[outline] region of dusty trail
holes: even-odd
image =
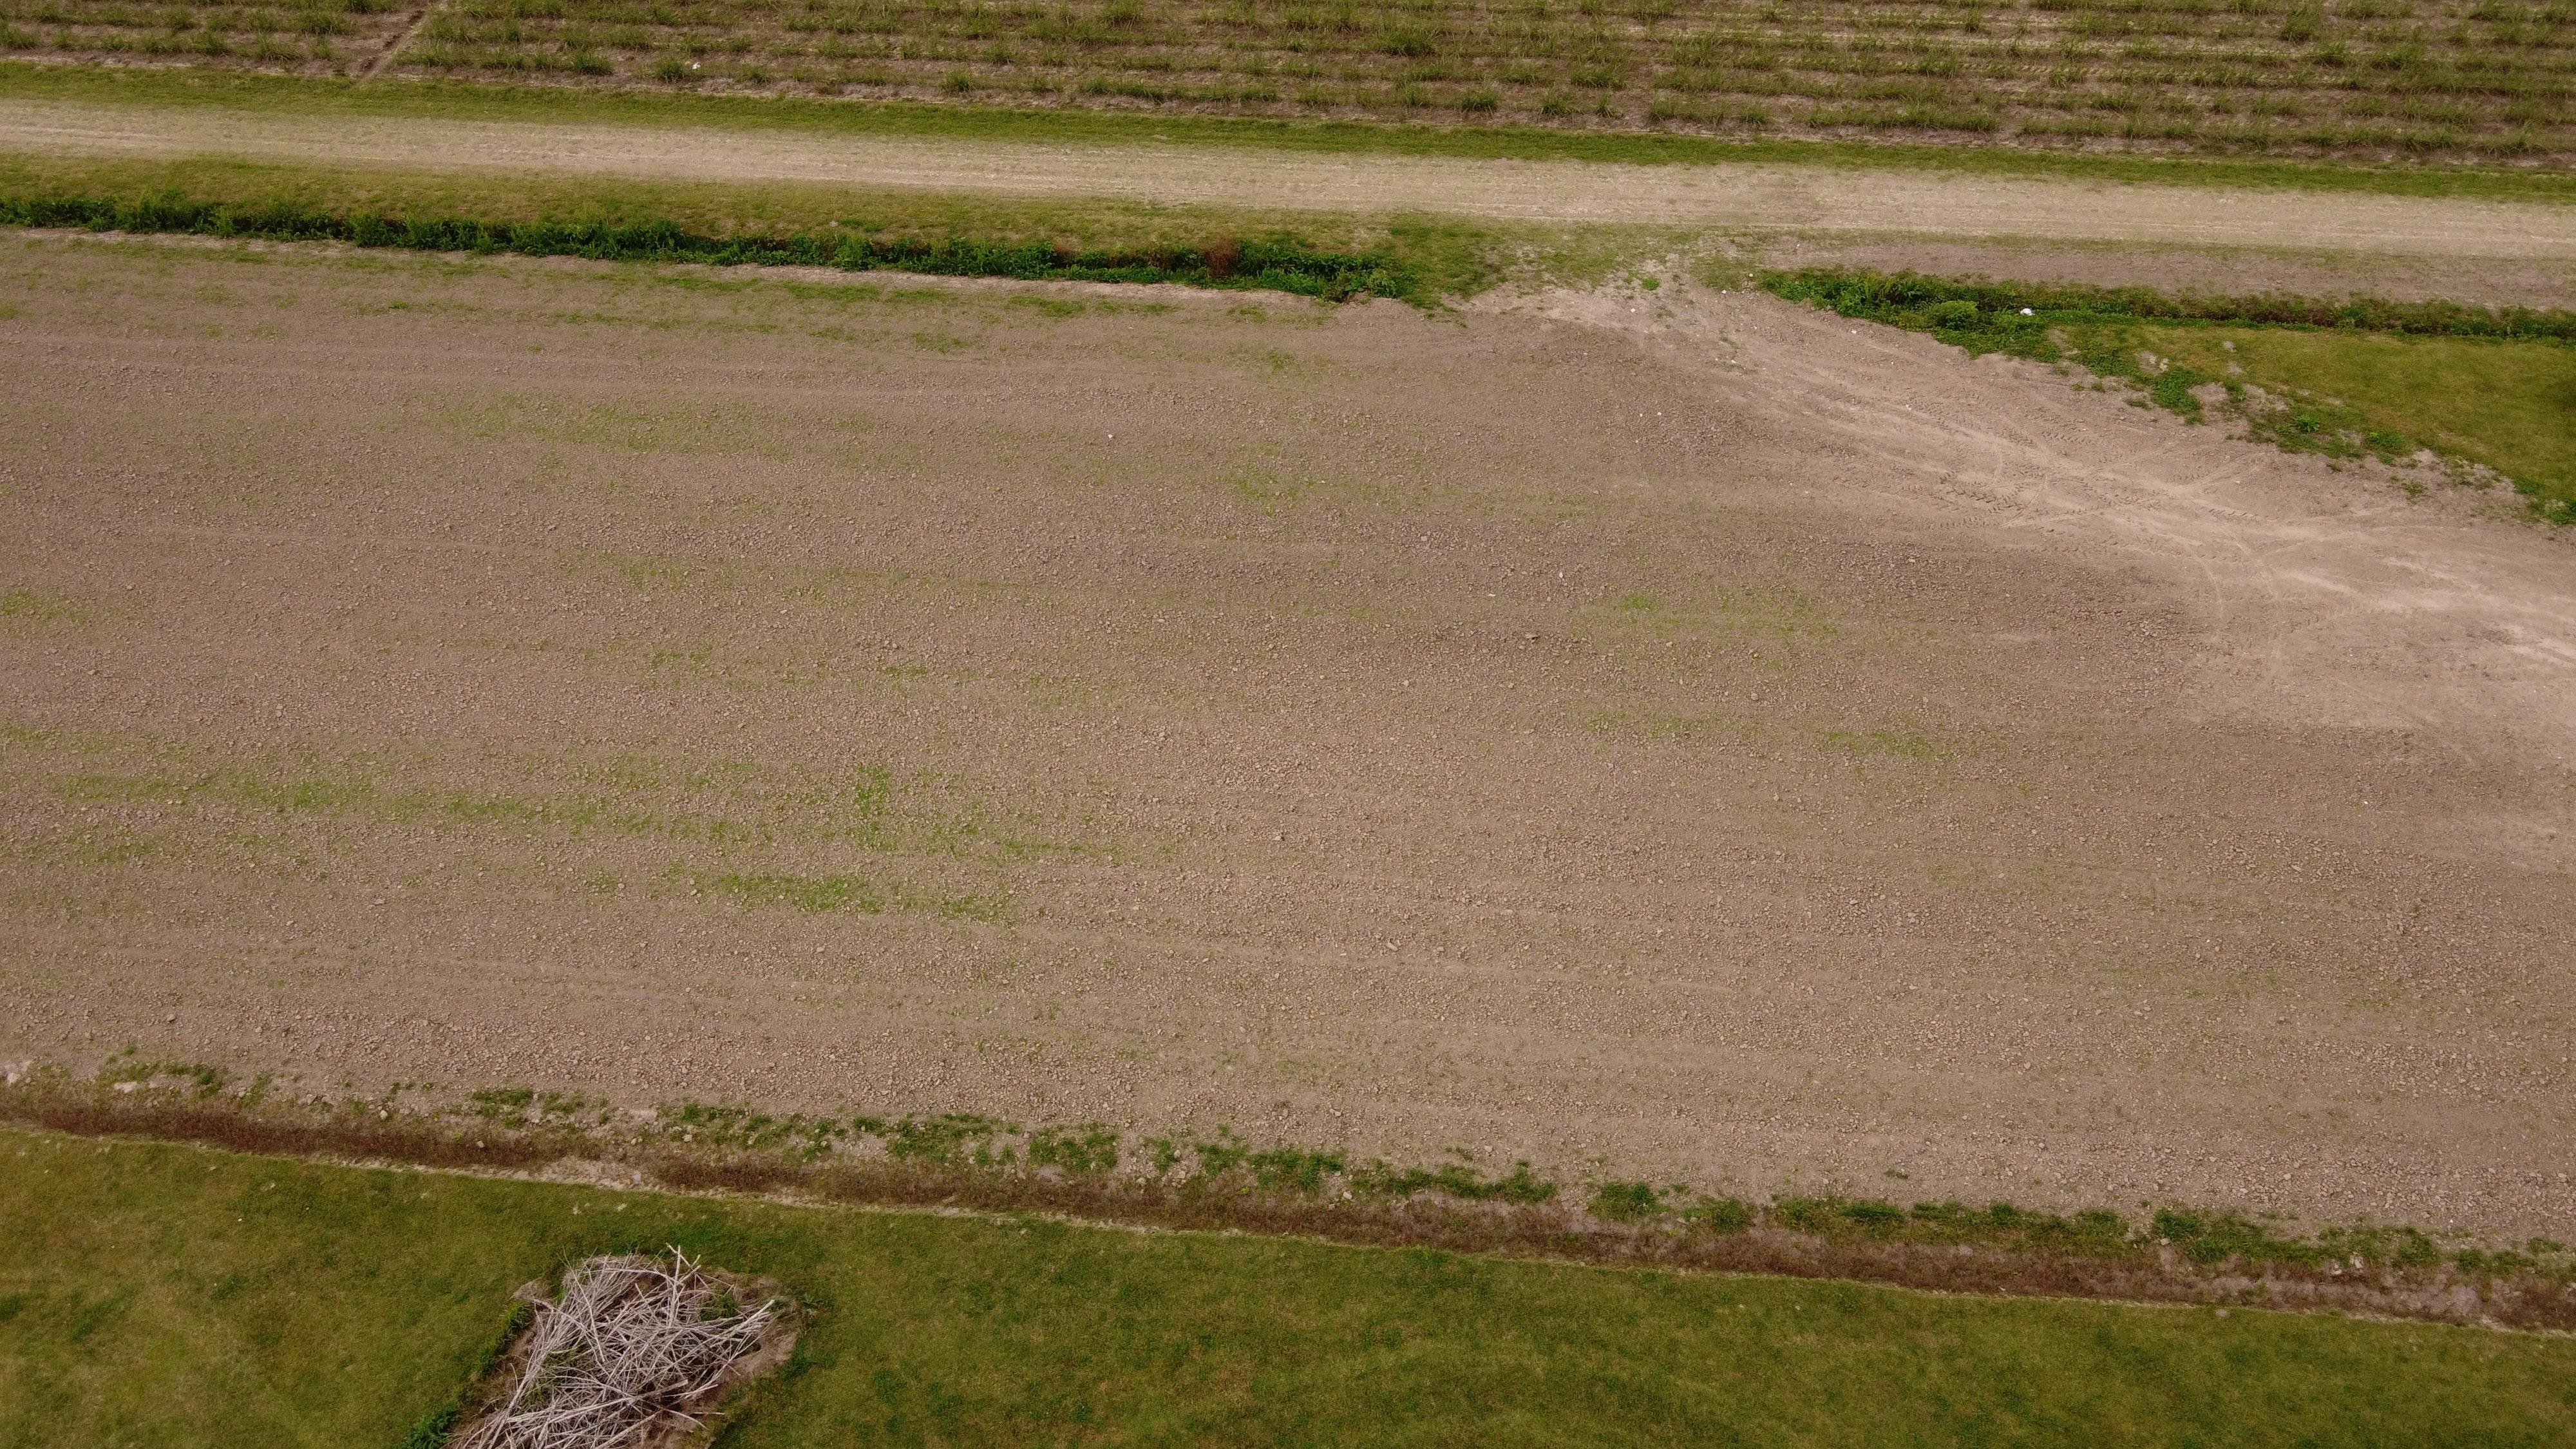
[[[0,151],[133,157],[211,156],[448,171],[593,174],[678,180],[784,182],[1354,213],[1427,212],[1515,221],[1709,226],[1752,231],[2315,249],[2379,255],[2552,262],[2576,259],[2576,207],[2467,200],[2189,188],[1770,165],[1659,166],[1287,153],[1178,146],[1095,147],[704,129],[444,120],[317,118],[0,99]]]

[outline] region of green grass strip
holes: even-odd
[[[1363,295],[1409,298],[1420,292],[1419,280],[1387,256],[1319,251],[1291,237],[1262,235],[1197,246],[1074,250],[1044,242],[871,236],[820,231],[722,236],[688,230],[671,220],[490,221],[467,217],[394,215],[369,211],[346,212],[275,201],[244,203],[195,199],[174,192],[139,199],[75,195],[0,196],[0,224],[289,241],[338,241],[362,247],[673,263],[788,265],[1005,278],[1261,288],[1338,300]]]
[[[2280,295],[2170,295],[2139,287],[2110,288],[2081,284],[1944,279],[1912,273],[1888,274],[1852,269],[1816,268],[1765,274],[1760,283],[1778,296],[1820,304],[1847,316],[1893,321],[1920,330],[1974,331],[1990,337],[2043,336],[2050,327],[2072,321],[2186,321],[2314,327],[2423,336],[2576,341],[2576,311],[2483,307],[2438,300],[2406,302],[2361,297],[2341,301]]]
[[[1181,145],[1329,153],[1670,165],[1757,164],[1922,171],[2203,187],[2280,189],[2576,203],[2576,174],[2565,169],[2106,154],[1987,145],[1729,139],[1664,132],[1623,132],[1541,126],[1289,120],[1054,107],[864,101],[385,77],[367,81],[277,76],[176,67],[120,67],[0,61],[0,97],[161,106],[203,106],[291,114],[685,126],[1026,142],[1038,145]]]
[[[435,1445],[508,1325],[512,1290],[590,1254],[681,1247],[718,1265],[776,1278],[814,1311],[789,1372],[756,1388],[722,1441],[731,1449],[830,1444],[1298,1444],[2227,1445],[2562,1444],[2576,1415],[2576,1342],[2560,1337],[2257,1312],[1936,1295],[1842,1283],[1590,1268],[1243,1235],[1123,1232],[1052,1221],[871,1212],[282,1160],[155,1143],[0,1132],[0,1443],[23,1449],[129,1445]]]
[[[1977,355],[1996,352],[2047,362],[2069,361],[2141,389],[2143,401],[2200,422],[2214,386],[2254,436],[2293,451],[2411,466],[2421,452],[2489,469],[2509,480],[2537,518],[2576,525],[2576,312],[2359,298],[2340,301],[2280,296],[2170,296],[2149,289],[1963,280],[1840,269],[1764,273],[1758,283],[1776,295],[1933,336]]]

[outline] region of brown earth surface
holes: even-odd
[[[458,172],[620,176],[669,181],[790,183],[1371,214],[1401,211],[1556,224],[1621,224],[1823,234],[2322,250],[2374,257],[2468,259],[2546,269],[2561,279],[2576,260],[2576,205],[2355,193],[2249,190],[1782,164],[1643,165],[1293,152],[1177,145],[1073,145],[688,127],[324,116],[125,106],[0,98],[0,152],[142,158],[213,156],[277,162]]]
[[[2576,548],[2494,498],[2281,455],[2013,363],[1737,293],[1522,295],[1449,317],[1249,295],[739,273],[14,234],[1,239],[0,1057],[92,1066],[114,1053],[285,1074],[302,1091],[525,1084],[643,1104],[681,1099],[1211,1130],[1423,1161],[1444,1153],[1757,1192],[1793,1186],[2074,1206],[2164,1199],[2512,1233],[2576,1231],[2568,886],[2576,855]]]

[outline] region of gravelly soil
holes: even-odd
[[[1617,223],[1825,233],[2322,249],[2392,257],[2468,258],[2527,265],[2576,263],[2576,206],[2453,198],[2208,188],[1770,164],[1661,166],[1286,152],[1181,146],[1093,146],[694,128],[394,118],[315,117],[0,99],[0,148],[31,153],[142,157],[205,156],[446,171],[587,174],[721,182],[783,182],[1367,213],[1410,211],[1549,223]]]
[[[15,235],[0,243],[0,489],[0,1056],[94,1064],[113,1052],[291,1073],[304,1090],[523,1083],[641,1103],[681,1098],[1211,1129],[1422,1159],[1444,1152],[1757,1191],[1794,1185],[2075,1205],[2167,1198],[2519,1232],[2574,1228],[2567,962],[2576,959],[2576,551],[2484,498],[2326,470],[2075,389],[2049,373],[1741,295],[1605,293],[1501,299],[1460,318],[1265,297],[742,275]]]

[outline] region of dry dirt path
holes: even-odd
[[[265,160],[484,172],[568,172],[681,180],[787,182],[1357,213],[1430,212],[1529,222],[1716,226],[1757,231],[2316,249],[2400,256],[2549,261],[2576,260],[2576,207],[2466,200],[2173,187],[1777,165],[1670,166],[1286,153],[1179,146],[1103,147],[687,128],[265,115],[0,100],[0,150],[137,157],[214,155]]]

